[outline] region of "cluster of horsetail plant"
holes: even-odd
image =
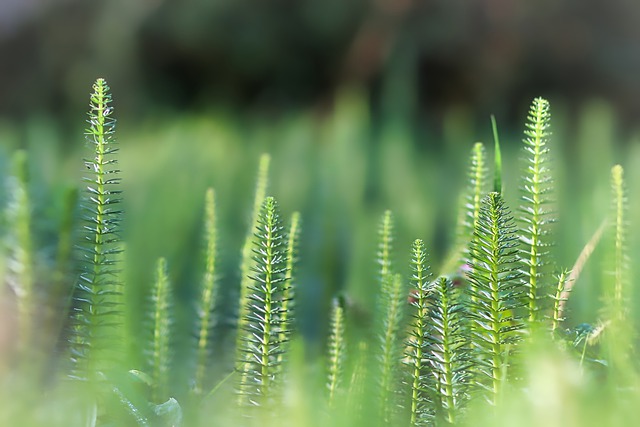
[[[557,270],[552,253],[554,188],[550,165],[552,158],[549,102],[536,97],[527,114],[523,144],[524,160],[520,182],[520,202],[515,219],[503,193],[502,160],[496,122],[492,117],[495,150],[492,191],[486,147],[478,141],[472,148],[463,207],[457,225],[457,241],[447,264],[453,269],[435,277],[427,260],[428,244],[417,238],[411,247],[410,276],[405,278],[395,260],[394,214],[385,210],[379,229],[375,269],[371,275],[371,293],[377,297],[372,321],[363,325],[352,319],[351,302],[343,294],[332,298],[322,374],[319,409],[308,415],[340,426],[374,418],[377,425],[440,426],[467,424],[471,406],[501,407],[507,396],[505,390],[522,385],[523,354],[532,340],[550,340],[561,352],[579,342],[564,334],[567,299],[584,265],[603,234],[611,237],[601,323],[580,342],[581,365],[588,345],[605,332],[604,357],[615,374],[629,367],[633,345],[629,325],[628,211],[623,169],[618,165],[611,170],[612,208],[609,218],[584,249],[573,268]],[[236,294],[219,290],[219,255],[226,248],[219,244],[216,193],[211,186],[204,195],[203,262],[192,324],[182,332],[174,320],[174,291],[165,257],[157,259],[155,279],[150,291],[142,369],[128,366],[121,354],[136,346],[123,342],[127,300],[122,295],[132,285],[123,281],[122,267],[126,254],[120,227],[124,217],[110,89],[104,79],[97,79],[91,93],[87,137],[90,153],[84,161],[85,173],[78,229],[79,272],[62,333],[67,364],[62,364],[67,382],[90,385],[95,392],[77,425],[208,425],[201,408],[220,398],[220,424],[278,422],[292,407],[287,390],[294,375],[294,343],[305,342],[296,313],[297,287],[302,286],[297,275],[302,219],[300,212],[293,212],[285,222],[275,197],[268,196],[270,156],[265,153],[259,161],[254,201],[247,236],[241,250],[236,304],[223,300]],[[13,160],[6,217],[9,226],[6,281],[15,296],[18,329],[17,354],[23,357],[35,341],[36,323],[46,317],[38,314],[30,196],[26,151],[16,151]],[[190,392],[179,402],[173,388],[177,336],[191,336]],[[220,305],[237,307],[232,359],[214,353]],[[65,216],[54,282],[63,282],[71,250],[72,215]],[[226,396],[219,391],[227,379],[234,378]],[[75,191],[68,192],[68,206],[75,202]],[[317,396],[308,396],[308,402],[317,402]],[[218,361],[233,360],[229,367]],[[140,382],[147,386],[140,394]]]

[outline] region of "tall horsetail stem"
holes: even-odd
[[[282,358],[278,357],[289,339],[289,324],[292,319],[283,312],[283,296],[287,286],[286,273],[287,256],[285,239],[276,201],[273,197],[267,197],[262,205],[256,229],[253,249],[255,265],[253,269],[246,310],[245,343],[239,364],[242,369],[240,403],[245,404],[251,402],[259,406],[265,406],[274,400],[276,392],[275,388],[280,384],[282,375],[281,368]]]
[[[74,376],[83,378],[94,377],[97,370],[104,366],[103,362],[110,358],[100,352],[105,351],[110,355],[116,356],[118,343],[113,340],[115,328],[121,321],[122,307],[114,302],[114,297],[121,293],[120,271],[117,265],[123,248],[119,235],[122,211],[117,207],[121,201],[119,170],[114,167],[117,163],[114,135],[115,121],[112,117],[113,109],[110,105],[111,101],[110,89],[104,79],[98,79],[93,86],[93,92],[90,97],[89,127],[86,131],[87,139],[93,150],[93,157],[84,160],[87,170],[85,195],[81,203],[83,227],[81,270],[75,293],[74,304],[75,321],[71,341],[71,348]]]
[[[252,252],[254,235],[254,231],[258,225],[261,206],[265,199],[268,185],[268,180],[269,168],[271,159],[270,155],[265,153],[260,158],[252,212],[249,230],[242,249],[242,258],[240,268],[241,277],[240,282],[240,293],[236,345],[236,360],[241,360],[240,355],[243,347],[244,331],[247,325],[249,288],[251,283],[250,276],[252,269],[255,266]]]
[[[420,417],[425,415],[428,410],[425,392],[426,387],[423,383],[423,373],[426,366],[425,355],[427,351],[426,335],[429,322],[429,306],[428,301],[430,272],[426,262],[426,249],[423,240],[418,239],[413,242],[411,264],[412,272],[411,283],[412,295],[411,304],[415,309],[411,326],[411,333],[407,345],[407,363],[411,371],[411,391],[410,426],[416,426]]]
[[[213,187],[206,190],[205,199],[204,235],[205,249],[205,270],[203,278],[198,310],[199,320],[199,325],[197,349],[197,361],[195,383],[195,389],[197,393],[201,393],[205,379],[211,341],[211,332],[213,328],[213,310],[216,305],[217,293],[216,269],[217,241],[216,214],[215,195]]]
[[[545,283],[546,277],[544,268],[547,263],[546,259],[549,253],[547,249],[548,243],[544,240],[548,233],[547,227],[551,221],[546,207],[551,201],[549,197],[552,180],[547,164],[549,151],[548,146],[550,113],[549,104],[545,99],[535,98],[531,106],[527,118],[525,133],[524,146],[526,154],[526,163],[521,190],[523,203],[520,216],[522,224],[521,241],[523,248],[519,256],[525,266],[522,273],[526,279],[527,292],[528,320],[532,324],[541,320],[541,311],[544,307],[542,301],[551,292],[549,283]]]

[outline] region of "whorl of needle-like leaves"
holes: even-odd
[[[286,243],[276,201],[273,197],[267,197],[263,203],[255,233],[253,252],[255,263],[247,300],[244,343],[239,364],[241,371],[240,395],[247,399],[240,399],[241,403],[263,406],[269,406],[277,397],[277,390],[282,378],[281,368],[283,347],[289,336],[289,324],[291,317],[284,316],[283,297],[288,285],[286,279],[287,252]]]
[[[122,291],[117,262],[122,248],[119,235],[122,212],[120,208],[121,197],[119,173],[116,156],[118,150],[115,145],[114,135],[115,121],[112,117],[111,97],[109,87],[103,79],[98,79],[93,86],[93,92],[90,97],[89,126],[86,131],[87,139],[92,151],[91,157],[85,159],[86,175],[84,179],[86,186],[81,205],[83,227],[80,248],[82,252],[80,276],[75,289],[73,309],[74,321],[70,342],[74,377],[92,378],[97,371],[105,367],[104,363],[117,353],[117,344],[112,337],[122,321],[122,306],[117,302]],[[104,352],[108,350],[109,356]]]
[[[430,324],[429,313],[430,272],[426,260],[426,249],[423,241],[417,238],[412,245],[412,257],[411,261],[412,275],[410,283],[411,288],[410,301],[413,308],[410,336],[406,344],[405,362],[408,366],[410,378],[409,383],[411,388],[410,421],[411,426],[419,425],[420,421],[432,417],[433,413],[427,394],[427,382],[431,380],[432,376],[427,374],[427,360],[425,356],[429,350],[427,339],[427,332]]]
[[[465,318],[464,308],[460,301],[460,289],[454,286],[453,282],[445,277],[437,278],[428,297],[430,309],[428,334],[425,336],[426,346],[429,350],[425,356],[429,363],[429,371],[434,380],[426,382],[425,386],[430,387],[434,396],[435,412],[437,418],[451,424],[458,420],[460,411],[467,398],[467,394],[469,375],[469,348],[464,332],[468,330],[464,324]]]
[[[519,218],[521,222],[520,229],[521,250],[519,256],[524,267],[522,271],[527,289],[528,322],[535,323],[542,320],[541,312],[548,308],[550,302],[547,297],[552,292],[550,278],[547,269],[549,224],[554,220],[550,217],[549,206],[552,201],[550,194],[552,190],[552,179],[549,167],[549,150],[548,146],[550,117],[549,104],[545,99],[535,98],[529,111],[526,124],[524,146],[526,155],[521,187],[521,195],[522,203]]]
[[[513,219],[500,194],[492,191],[483,200],[479,218],[471,245],[472,265],[468,280],[474,285],[468,288],[471,295],[468,310],[474,324],[473,333],[471,340],[479,366],[475,368],[477,374],[475,380],[478,386],[487,391],[489,401],[495,403],[500,394],[504,379],[509,347],[520,339],[523,324],[518,315],[524,300],[524,288],[521,282],[516,255],[517,249],[517,238],[514,231]]]

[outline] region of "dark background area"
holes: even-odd
[[[469,109],[476,119],[484,120],[494,112],[509,123],[521,123],[521,112],[534,96],[542,95],[566,106],[569,113],[587,99],[600,98],[612,104],[623,128],[632,126],[640,112],[640,7],[635,1],[564,0],[560,1],[464,0],[114,0],[101,2],[80,0],[1,0],[0,5],[0,116],[13,119],[41,113],[54,115],[63,121],[74,122],[85,106],[87,88],[97,76],[104,76],[117,91],[120,114],[140,118],[160,110],[198,111],[216,104],[240,113],[271,117],[308,107],[321,113],[332,107],[336,90],[348,84],[367,88],[373,113],[391,111],[413,120],[427,121],[437,127],[443,111],[452,108]]]

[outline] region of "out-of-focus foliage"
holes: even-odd
[[[633,123],[640,112],[639,57],[635,50],[640,41],[640,6],[632,1],[612,0],[605,3],[591,0],[530,1],[398,0],[214,0],[164,0],[89,2],[82,0],[2,0],[0,10],[0,115],[25,116],[34,110],[66,115],[70,122],[82,112],[85,87],[98,75],[104,75],[119,92],[121,111],[144,116],[152,108],[178,109],[220,103],[266,115],[310,105],[322,110],[332,103],[337,88],[350,81],[371,89],[376,111],[391,108],[414,119],[428,120],[434,128],[443,125],[443,106],[476,118],[495,113],[514,124],[520,124],[519,108],[524,108],[535,95],[566,100],[574,107],[588,97],[603,97],[613,103],[626,126]]]

